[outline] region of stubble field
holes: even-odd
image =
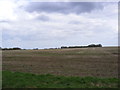
[[[55,49],[37,50],[7,50],[2,52],[3,56],[2,63],[3,63],[2,68],[4,70],[14,71],[31,73],[38,74],[50,74],[68,76],[78,76],[83,77],[87,76],[100,77],[118,77],[118,48],[116,47],[105,47],[101,48],[84,48],[66,49]]]
[[[84,48],[64,49],[56,49],[36,50],[6,50],[1,53],[3,54],[2,61],[2,67],[3,71],[2,76],[2,87],[5,88],[117,88],[119,87],[118,82],[119,84],[120,80],[118,77],[118,48],[116,47],[105,47],[101,48]]]

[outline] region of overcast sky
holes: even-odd
[[[67,46],[80,45],[97,44],[101,44],[104,46],[117,46],[118,42],[118,3],[116,2],[64,2],[29,2],[29,0],[24,1],[22,0],[0,0],[0,30],[2,30],[2,47],[10,47],[31,48],[45,48],[56,47]]]

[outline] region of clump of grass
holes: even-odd
[[[80,77],[66,76],[68,77],[64,76],[57,76],[49,74],[39,75],[37,75],[29,73],[13,72],[7,71],[3,71],[2,75],[3,79],[2,87],[5,88],[117,88],[118,81],[120,81],[120,79],[114,78],[105,78],[89,77]]]

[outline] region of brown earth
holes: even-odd
[[[105,77],[118,77],[118,48],[116,47],[104,47],[100,48],[84,48],[66,49],[58,49],[40,50],[10,50],[2,51],[2,56],[3,54],[2,61],[2,69],[5,70],[13,71],[26,72],[38,74],[44,74],[48,73],[57,75],[74,76],[86,76]]]

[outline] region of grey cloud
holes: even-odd
[[[81,22],[79,21],[70,21],[69,24],[81,24]]]
[[[0,23],[7,23],[11,21],[4,20],[0,20]]]
[[[49,17],[44,15],[42,15],[37,17],[36,16],[36,20],[47,21],[49,21]]]
[[[34,12],[34,11],[38,12],[42,12],[53,13],[54,12],[67,14],[72,13],[80,14],[81,13],[88,12],[88,13],[95,9],[102,9],[103,7],[102,3],[92,2],[31,2],[25,7],[24,7],[26,11],[30,12]]]

